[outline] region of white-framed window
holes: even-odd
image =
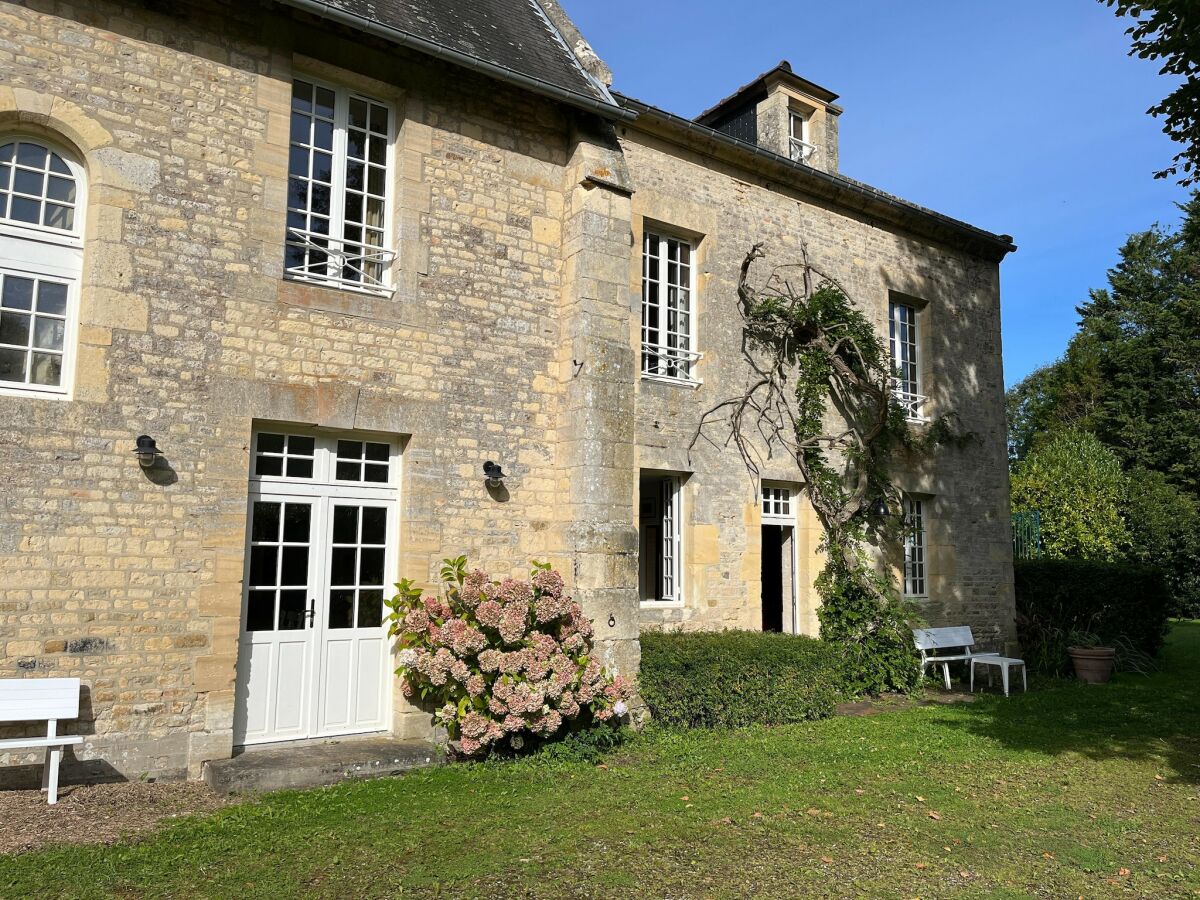
[[[809,120],[803,113],[793,110],[789,114],[789,156],[794,161],[809,164],[815,162],[816,146],[809,142]]]
[[[927,552],[926,527],[924,516],[924,501],[905,494],[904,501],[904,596],[914,598],[928,597],[926,564]]]
[[[25,396],[66,397],[71,386],[77,336],[79,278],[82,266],[82,241],[86,180],[83,168],[71,153],[37,136],[0,135],[0,393]]]
[[[255,433],[251,477],[262,482],[324,483],[352,486],[364,485],[372,488],[398,486],[399,446],[396,442],[384,439],[333,437],[290,427],[277,429],[264,423]]]
[[[681,604],[683,600],[682,571],[682,481],[678,476],[660,475],[643,475],[640,482],[640,505],[639,516],[640,550],[639,578],[642,603],[668,603]]]
[[[906,417],[913,421],[925,421],[922,409],[927,399],[922,393],[919,329],[919,311],[915,306],[895,301],[889,301],[889,341],[892,370],[892,392],[894,400],[905,410]]]
[[[789,524],[795,519],[792,510],[792,490],[788,487],[764,484],[761,489],[761,501],[763,520],[786,520]]]
[[[343,288],[387,295],[391,293],[391,267],[396,255],[390,247],[392,182],[394,177],[394,113],[390,105],[348,89],[301,76],[293,81],[290,139],[285,273],[289,278],[318,282]]]
[[[647,230],[644,235],[643,248],[642,305],[642,377],[695,383],[695,365],[702,355],[694,350],[694,244],[687,239]]]

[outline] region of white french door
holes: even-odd
[[[385,590],[396,580],[399,446],[377,439],[262,430],[256,434],[251,480],[234,743],[239,745],[378,731],[388,728],[390,652],[384,621]]]

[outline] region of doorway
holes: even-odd
[[[391,701],[389,686],[390,655],[384,616],[385,587],[396,581],[399,445],[387,440],[264,431],[255,434],[247,527],[246,569],[237,673],[234,744],[241,745],[387,730]]]
[[[797,618],[796,571],[797,562],[796,549],[797,534],[793,487],[786,485],[764,483],[761,488],[762,525],[761,530],[761,614],[762,630],[766,632],[799,633]]]
[[[762,574],[761,578],[762,630],[770,632],[782,632],[784,623],[784,576],[783,569],[784,527],[777,525],[762,525]]]

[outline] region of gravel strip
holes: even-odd
[[[231,799],[216,795],[204,783],[181,782],[177,783],[119,783],[60,787],[57,805],[49,806],[41,792],[34,790],[0,790],[0,855],[38,849],[53,844],[103,843],[112,844],[123,838],[153,831],[162,822],[182,816],[211,812],[231,803]]]

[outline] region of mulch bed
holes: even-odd
[[[0,790],[0,854],[18,853],[61,843],[93,843],[112,844],[124,838],[152,831],[166,821],[182,816],[212,812],[237,800],[216,795],[206,784],[195,782],[172,783],[117,783],[60,787],[57,805],[49,806],[43,793],[36,790]]]

